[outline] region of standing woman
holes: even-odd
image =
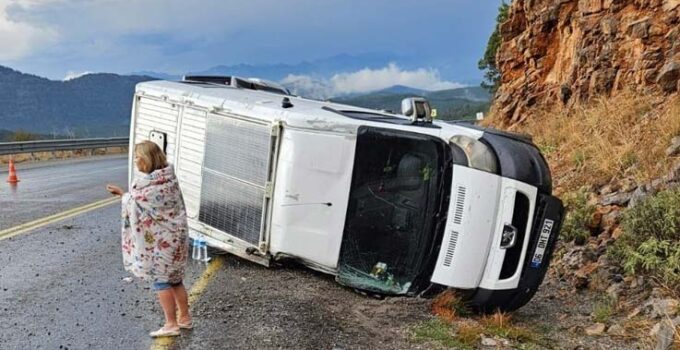
[[[188,248],[188,230],[184,203],[177,179],[162,150],[154,142],[144,141],[135,146],[135,164],[138,170],[146,175],[134,180],[129,193],[124,193],[119,186],[107,185],[107,190],[113,194],[122,196],[122,254],[125,269],[143,280],[152,282],[152,288],[157,294],[165,316],[165,325],[158,330],[150,333],[151,337],[178,336],[180,328],[192,329],[192,322],[188,307],[188,296],[183,284]]]

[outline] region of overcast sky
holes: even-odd
[[[370,53],[383,54],[387,57],[404,57],[409,63],[408,68],[396,61],[397,74],[409,74],[419,69],[433,73],[444,82],[468,82],[482,78],[475,64],[482,54],[493,27],[499,1],[489,0],[202,0],[0,0],[0,64],[25,72],[56,79],[84,72],[111,72],[124,74],[144,70],[177,74],[203,70],[217,65],[283,63],[310,61],[340,54],[358,55]],[[386,66],[381,74],[394,70],[395,66]]]

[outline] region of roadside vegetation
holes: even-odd
[[[23,130],[19,130],[9,135],[8,138],[10,142],[11,142],[34,141],[35,140],[41,139],[40,135],[34,134]]]
[[[675,189],[662,192],[625,211],[622,222],[623,234],[619,240],[615,243],[611,252],[611,257],[621,265],[626,273],[633,275],[643,273],[674,289],[680,287],[680,189]]]
[[[663,321],[647,311],[635,316],[642,303],[655,302],[656,298],[680,299],[680,188],[657,192],[646,186],[640,189],[642,194],[631,207],[627,200],[603,206],[605,196],[631,195],[641,186],[669,174],[677,162],[677,158],[665,155],[674,137],[680,136],[680,95],[665,99],[660,96],[639,94],[631,91],[620,91],[615,96],[596,98],[581,106],[535,108],[530,117],[516,125],[507,125],[493,115],[484,121],[485,125],[504,128],[510,131],[530,134],[550,165],[556,194],[564,201],[566,212],[561,232],[561,246],[554,257],[559,276],[575,290],[586,286],[594,293],[602,293],[591,306],[591,326],[606,325],[602,332],[610,337],[636,342],[641,340]],[[648,295],[654,289],[656,297]],[[607,255],[599,260],[599,254]],[[580,284],[582,279],[590,283]]]
[[[561,230],[561,237],[562,241],[569,242],[573,241],[577,245],[583,245],[591,235],[591,223],[596,207],[588,202],[588,194],[583,188],[582,190],[567,193],[562,197],[567,214],[564,219]]]
[[[447,348],[474,349],[482,345],[496,347],[506,347],[511,346],[516,349],[530,349],[537,348],[544,341],[538,334],[523,326],[514,323],[511,314],[500,312],[487,315],[476,315],[469,311],[462,298],[449,290],[438,296],[432,304],[432,310],[436,317],[418,324],[414,327],[412,332],[414,341]]]
[[[601,97],[584,107],[566,108],[558,107],[532,111],[532,116],[521,123],[510,126],[508,130],[531,134],[551,166],[556,192],[561,193],[576,191],[586,184],[593,190],[606,184],[627,177],[633,177],[638,183],[642,183],[667,172],[673,164],[666,159],[665,152],[673,137],[680,135],[680,97],[676,97],[662,105],[656,97],[643,95],[628,91],[624,91],[613,97]],[[486,125],[503,126],[502,122],[492,116],[484,121]]]
[[[45,138],[45,135],[41,135],[22,130],[12,131],[0,130],[0,142],[12,142],[31,141],[40,139]]]
[[[600,298],[600,301],[595,304],[593,309],[592,316],[594,321],[598,323],[607,323],[612,317],[615,313],[617,308],[617,304],[615,299],[605,295]]]
[[[0,129],[0,142],[19,142],[41,140],[51,139],[55,139],[74,138],[74,135],[44,134],[36,133],[21,129],[14,131]]]
[[[645,96],[627,91],[610,98],[597,99],[588,106],[569,109],[558,107],[537,111],[524,122],[509,129],[531,134],[551,166],[556,191],[563,200],[567,210],[561,234],[563,242],[573,242],[578,245],[583,244],[593,233],[590,223],[596,207],[589,200],[589,196],[605,185],[617,184],[627,178],[641,184],[667,173],[673,165],[664,152],[674,137],[680,135],[680,96],[661,104],[655,96]],[[613,260],[629,274],[647,274],[666,284],[679,285],[680,279],[680,216],[680,190],[662,192],[625,211],[621,226],[623,233],[609,253]]]

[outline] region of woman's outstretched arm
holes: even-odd
[[[121,196],[124,194],[124,191],[118,186],[111,184],[107,184],[106,186],[106,190],[112,194],[114,195]]]

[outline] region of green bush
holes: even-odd
[[[594,321],[600,323],[607,323],[615,312],[616,304],[616,300],[612,298],[607,296],[608,297],[602,297],[595,305],[592,314]]]
[[[622,221],[623,234],[614,245],[610,254],[617,263],[629,274],[643,273],[656,278],[669,285],[675,286],[680,285],[680,189],[661,192],[655,196],[651,197],[625,212]]]
[[[583,190],[570,193],[564,196],[564,201],[566,212],[561,231],[561,237],[565,242],[573,241],[577,244],[581,245],[585,243],[591,234],[591,232],[587,225],[591,222],[595,210],[595,206],[588,204],[588,200],[587,193]]]

